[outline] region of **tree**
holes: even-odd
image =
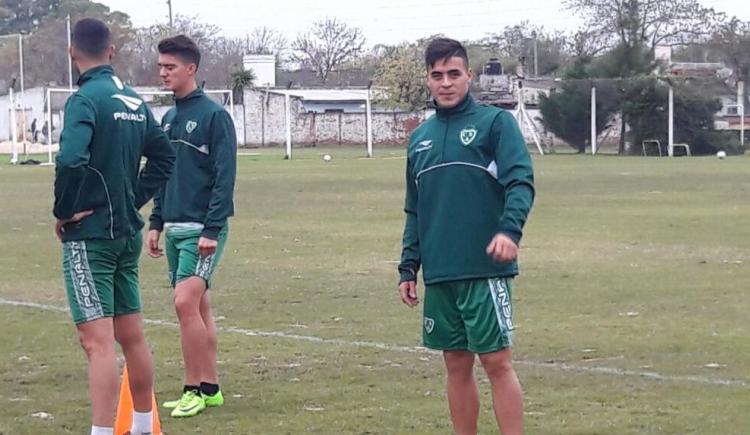
[[[707,37],[725,17],[723,13],[718,13],[712,9],[701,6],[698,0],[566,0],[564,4],[572,11],[582,16],[585,27],[592,33],[602,38],[607,46],[612,47],[619,45],[630,47],[641,45],[651,49],[660,44],[684,44]]]
[[[491,57],[499,57],[508,72],[512,72],[521,57],[526,57],[529,68],[526,73],[533,73],[534,43],[536,47],[539,75],[550,75],[560,70],[568,60],[568,37],[561,32],[548,32],[541,26],[537,26],[528,21],[524,21],[518,24],[505,27],[500,33],[488,35],[480,41],[481,45],[490,49]]]
[[[0,3],[0,35],[18,33],[29,33],[37,29],[42,23],[45,18],[57,10],[63,0],[2,0]]]
[[[68,63],[66,18],[69,13],[73,23],[84,17],[91,17],[101,19],[110,27],[114,44],[119,48],[126,45],[132,31],[129,16],[120,12],[112,11],[105,5],[87,0],[65,0],[58,3],[52,11],[43,17],[33,33],[24,38],[24,65],[26,86],[68,85]],[[0,48],[0,56],[8,61],[0,64],[0,75],[9,77],[17,73],[19,66],[16,46],[8,44]],[[129,78],[124,67],[129,64],[129,59],[119,52],[113,60],[115,67],[125,80]]]
[[[712,96],[711,84],[692,79],[677,81],[672,82],[674,94],[674,107],[675,143],[690,143],[693,152],[697,154],[712,154],[723,145],[716,140],[726,141],[714,132],[714,115],[721,107],[721,102]],[[629,97],[623,102],[623,111],[629,120],[633,142],[638,144],[647,139],[658,139],[663,143],[667,143],[668,106],[668,84],[654,77],[645,77],[628,82]]]
[[[540,93],[539,108],[545,128],[563,140],[580,153],[585,153],[587,146],[591,146],[590,133],[591,106],[590,102],[592,85],[597,87],[596,130],[600,137],[612,124],[619,107],[619,96],[616,82],[608,81],[595,81],[590,75],[591,64],[581,60],[569,67],[561,84],[561,88],[553,92],[548,96]]]
[[[243,100],[244,90],[246,88],[252,87],[257,78],[252,69],[246,70],[242,64],[235,65],[235,67],[230,76],[230,81],[229,85],[234,94],[235,103],[242,104]]]
[[[750,86],[750,22],[741,21],[735,17],[719,27],[719,28],[707,45],[710,51],[719,56],[727,65],[733,69],[737,80],[745,82],[745,94],[742,96],[744,105],[747,106],[747,87]]]
[[[387,88],[387,92],[382,98],[378,99],[378,103],[391,108],[398,108],[408,111],[412,111],[424,107],[428,97],[425,81],[426,74],[424,62],[422,56],[423,51],[416,45],[403,45],[390,53],[381,63],[377,70],[375,84]]]
[[[246,49],[248,54],[271,55],[280,56],[286,48],[288,43],[286,37],[277,30],[264,26],[254,28],[247,37],[247,44]]]
[[[359,28],[350,27],[337,19],[326,18],[322,21],[315,22],[310,30],[305,33],[299,34],[292,44],[292,60],[301,64],[313,68],[323,83],[327,81],[329,74],[343,63],[356,57],[361,53],[365,43],[365,39]]]
[[[181,34],[187,35],[198,45],[202,55],[198,74],[201,81],[205,80],[208,86],[215,87],[221,87],[225,86],[231,73],[232,66],[241,63],[245,48],[245,40],[238,38],[228,38],[221,36],[221,29],[217,26],[199,21],[196,17],[176,15],[173,29],[164,23],[136,29],[127,45],[123,48],[123,52],[131,61],[126,67],[129,75],[135,84],[142,85],[158,85],[160,81],[157,73],[158,45],[159,41],[170,36]]]

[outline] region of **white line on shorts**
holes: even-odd
[[[625,377],[639,377],[644,379],[657,381],[721,386],[750,387],[750,382],[744,380],[730,379],[719,379],[693,375],[666,375],[655,372],[632,370],[609,367],[585,366],[567,363],[520,360],[514,360],[514,364],[536,368],[543,368],[584,373]],[[233,327],[226,327],[218,326],[219,330],[224,332],[254,337],[269,337],[339,346],[350,346],[364,348],[369,348],[402,353],[429,354],[439,354],[439,352],[419,346],[408,346],[377,342],[365,341],[354,341],[339,339],[332,339],[274,331],[262,331]],[[0,305],[28,308],[63,313],[67,313],[68,309],[57,306],[30,302],[7,300],[0,297]],[[178,323],[162,320],[143,319],[145,324],[178,328]]]

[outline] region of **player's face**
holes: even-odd
[[[158,62],[159,74],[163,84],[168,89],[172,91],[179,91],[189,86],[194,78],[196,67],[194,63],[187,63],[181,58],[172,54],[159,54]]]
[[[471,81],[473,77],[473,73],[467,66],[462,58],[458,57],[451,57],[446,60],[442,59],[437,61],[433,66],[428,68],[427,83],[429,89],[438,106],[442,108],[449,108],[454,107],[462,101],[469,91]]]

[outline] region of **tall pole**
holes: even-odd
[[[170,30],[174,30],[173,19],[172,3],[171,0],[167,0],[167,3],[169,11],[169,22]]]
[[[373,134],[372,117],[371,94],[372,81],[370,81],[368,85],[366,101],[366,114],[367,154],[369,158],[373,157]]]
[[[51,97],[51,92],[49,88],[46,91],[47,102],[46,111],[46,117],[48,128],[46,137],[47,143],[48,157],[48,161],[45,165],[53,165],[52,154],[52,128]]]
[[[534,78],[538,77],[538,41],[536,32],[533,32],[533,44],[534,66]]]
[[[24,65],[23,46],[23,37],[20,33],[18,36],[19,53],[20,73],[20,98],[21,116],[22,136],[24,151],[24,155],[27,156],[26,142],[27,141],[26,130],[25,97]]]
[[[739,81],[738,84],[737,104],[738,106],[740,117],[740,142],[744,147],[745,141],[745,95],[745,85],[744,81]]]
[[[669,90],[668,103],[668,156],[672,158],[674,154],[673,150],[674,142],[674,91],[673,87],[670,82]]]
[[[291,128],[291,105],[290,96],[288,92],[285,95],[285,113],[286,135],[286,159],[291,160],[292,158]]]
[[[591,145],[592,155],[595,155],[597,152],[597,136],[596,121],[597,117],[596,106],[596,102],[597,96],[596,91],[596,87],[592,86],[591,93]]]
[[[15,79],[14,79],[9,89],[9,101],[11,110],[10,114],[11,130],[11,154],[12,152],[11,163],[14,165],[18,163],[17,135],[16,111],[14,97],[13,88],[15,84]]]
[[[69,78],[69,89],[73,89],[73,71],[72,60],[71,56],[68,56]],[[67,31],[68,49],[70,49],[72,45],[71,38],[71,21],[69,13],[67,16]]]

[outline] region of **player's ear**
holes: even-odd
[[[114,56],[116,51],[116,46],[113,44],[107,48],[107,57],[110,61]]]

